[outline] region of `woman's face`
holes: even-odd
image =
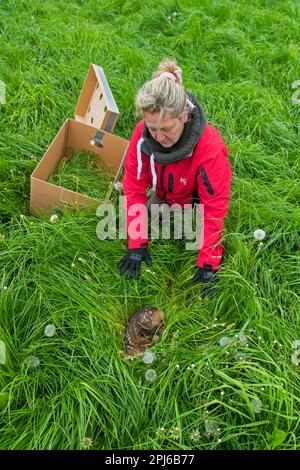
[[[163,117],[160,122],[160,113],[158,112],[153,113],[147,112],[144,113],[144,119],[150,133],[154,139],[160,143],[163,147],[168,148],[174,145],[178,141],[182,134],[184,129],[184,124],[188,119],[188,114],[187,110],[181,117],[173,117],[168,110]]]

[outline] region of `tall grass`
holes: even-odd
[[[92,449],[195,449],[250,450],[299,449],[300,383],[293,342],[300,339],[299,302],[299,148],[300,106],[292,103],[292,83],[300,79],[299,4],[293,1],[244,0],[226,1],[167,0],[161,4],[138,0],[40,1],[10,0],[1,6],[0,31],[0,79],[6,84],[6,102],[0,105],[0,266],[0,339],[6,347],[5,363],[0,363],[0,449],[81,449],[87,446]],[[224,255],[217,294],[211,301],[200,299],[200,287],[187,285],[193,274],[197,252],[186,251],[175,241],[153,241],[150,251],[154,262],[151,269],[144,267],[140,280],[129,281],[118,273],[117,264],[126,251],[126,240],[97,240],[97,216],[79,212],[62,214],[56,223],[29,215],[30,175],[66,118],[72,116],[89,63],[96,63],[103,67],[121,113],[114,133],[128,139],[137,121],[134,111],[134,95],[164,56],[175,56],[183,70],[184,85],[200,99],[209,121],[218,128],[228,147],[233,174],[230,210],[224,229]],[[131,361],[123,354],[125,326],[134,309],[152,304],[164,311],[166,328],[160,341],[154,346],[156,379],[151,383],[144,378],[149,367],[139,358]],[[253,238],[253,230],[263,228],[267,234],[262,244]],[[51,323],[57,328],[53,337],[45,336],[45,327]],[[29,356],[39,358],[39,365],[33,368]]]

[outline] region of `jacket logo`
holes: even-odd
[[[181,177],[180,180],[180,182],[184,184],[185,186],[187,184],[186,179]]]

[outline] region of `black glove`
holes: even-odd
[[[197,282],[201,282],[204,284],[201,288],[201,298],[203,299],[207,296],[208,298],[212,298],[216,292],[216,284],[218,283],[219,279],[217,273],[217,271],[215,271],[209,268],[203,267],[204,268],[198,267],[197,271],[189,283],[193,284]]]
[[[147,248],[139,248],[135,249],[129,249],[127,253],[119,263],[118,266],[122,275],[128,270],[128,278],[137,278],[140,276],[141,266],[142,261],[145,261],[148,266],[152,266],[152,261],[147,252]]]

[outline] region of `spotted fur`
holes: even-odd
[[[163,313],[154,307],[145,307],[133,313],[128,323],[126,330],[125,350],[128,355],[137,355],[142,353],[155,342],[159,340],[164,328],[163,321]]]

